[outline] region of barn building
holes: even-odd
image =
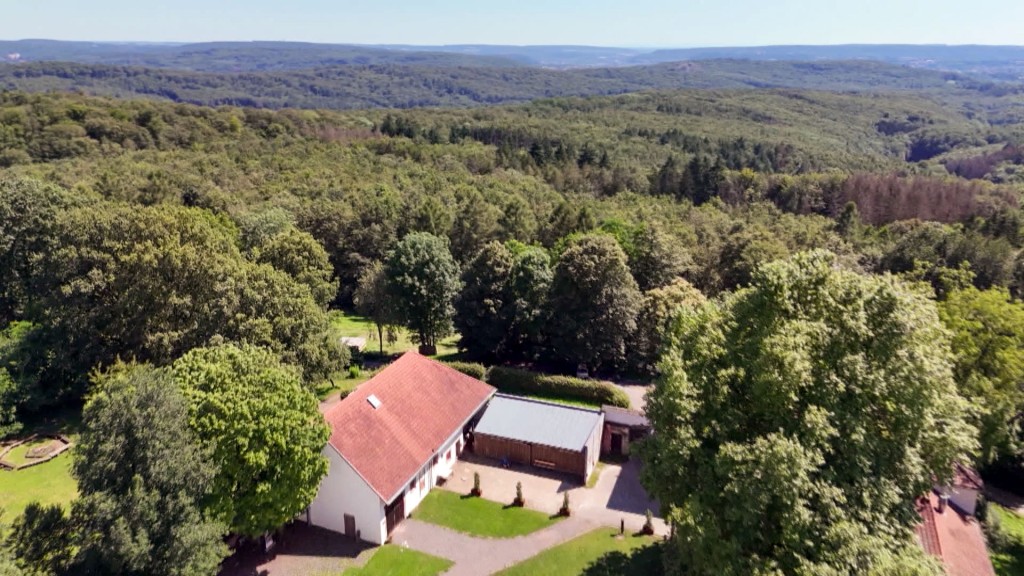
[[[586,482],[598,462],[604,414],[600,411],[523,398],[498,394],[493,397],[476,426],[473,435],[473,452],[478,455],[570,474]]]
[[[467,433],[495,391],[493,387],[416,353],[408,352],[323,414],[332,433],[323,453],[329,461],[329,471],[308,511],[307,519],[311,524],[376,544],[383,544],[397,524],[411,513],[440,478],[447,478],[464,447]]]
[[[630,410],[614,406],[606,405],[601,407],[605,417],[601,448],[602,455],[617,457],[625,457],[630,455],[631,444],[644,438],[650,434],[651,428],[649,421],[640,411]]]

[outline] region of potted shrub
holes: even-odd
[[[559,516],[569,517],[571,513],[570,508],[569,494],[567,490],[563,497],[563,502],[561,507],[559,511]]]
[[[513,505],[519,507],[525,507],[525,500],[523,496],[521,482],[517,482],[516,487],[516,495]]]
[[[471,491],[471,495],[475,497],[479,497],[483,494],[480,488],[480,476],[478,472],[474,472],[474,476],[473,487]]]
[[[645,535],[654,535],[653,515],[650,509],[646,509],[646,519],[641,531]]]

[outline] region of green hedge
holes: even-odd
[[[630,407],[629,397],[621,390],[607,381],[589,380],[559,375],[548,375],[519,369],[503,367],[492,367],[487,375],[487,382],[502,392],[513,394],[520,394],[557,397],[597,404],[611,405],[626,408]]]
[[[487,374],[487,370],[484,365],[477,363],[454,361],[449,362],[444,362],[444,364],[464,374],[482,381],[486,379]]]

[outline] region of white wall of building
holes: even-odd
[[[974,515],[979,495],[978,491],[973,489],[961,487],[950,487],[945,491],[949,495],[950,503],[965,514]]]
[[[435,465],[432,457],[421,469],[405,486],[406,491],[404,508],[406,516],[410,515],[436,484],[439,478],[446,478],[451,474],[458,457],[456,450],[458,440],[463,436],[461,427],[452,436],[445,441],[437,452],[437,461]]]
[[[376,544],[383,544],[387,538],[384,504],[378,496],[348,462],[344,460],[336,450],[328,444],[323,451],[330,463],[328,474],[323,479],[318,493],[309,510],[309,520],[311,524],[341,533],[345,532],[344,517],[347,513],[355,518],[355,524],[361,539]]]
[[[586,455],[587,459],[586,466],[585,482],[589,479],[600,457],[602,436],[604,428],[604,414],[601,413],[598,421],[591,433],[586,445]]]

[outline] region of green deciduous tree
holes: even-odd
[[[428,233],[417,232],[408,235],[400,241],[388,256],[385,266],[391,294],[396,300],[396,305],[405,326],[412,332],[424,351],[435,350],[437,341],[451,333],[454,312],[453,301],[459,290],[459,269],[449,250],[447,241]]]
[[[685,280],[678,279],[670,285],[644,292],[636,323],[637,327],[629,349],[631,367],[642,373],[651,374],[656,373],[656,366],[664,344],[666,343],[675,319],[684,307],[692,311],[707,301],[703,294]]]
[[[641,447],[643,484],[664,506],[676,529],[665,559],[670,574],[858,574],[868,572],[880,551],[902,550],[918,520],[913,502],[938,479],[948,478],[952,463],[972,450],[974,430],[964,422],[965,402],[956,394],[948,336],[930,299],[890,277],[870,277],[837,268],[832,254],[814,251],[758,269],[748,288],[681,316],[671,346],[662,362],[664,373],[648,400],[646,411],[657,433]]]
[[[549,301],[550,319],[548,326],[552,345],[557,357],[569,363],[582,363],[593,369],[618,363],[624,360],[627,341],[636,328],[636,316],[639,309],[641,295],[627,265],[626,255],[613,237],[602,234],[580,236],[565,250],[555,267]]]
[[[338,282],[333,277],[334,272],[326,251],[310,234],[294,228],[287,228],[254,247],[253,252],[256,261],[268,264],[288,274],[302,285],[308,287],[315,301],[325,309],[334,299],[338,291]]]
[[[506,246],[496,241],[486,244],[468,264],[462,275],[462,289],[455,302],[455,326],[461,337],[459,346],[473,357],[490,360],[505,357],[509,324],[506,313],[509,279],[513,261],[513,256]]]
[[[73,471],[81,497],[73,505],[72,520],[76,534],[75,571],[116,575],[189,576],[195,574],[215,574],[228,551],[221,541],[227,526],[207,519],[200,507],[218,467],[189,428],[188,405],[168,372],[145,366],[117,366],[97,380],[97,389],[84,409],[82,434],[76,447]]]
[[[359,278],[353,298],[357,313],[367,317],[374,323],[378,333],[379,352],[383,355],[383,349],[385,334],[394,334],[400,322],[398,310],[389,292],[388,279],[382,262],[375,261],[364,269]]]
[[[973,288],[950,293],[939,309],[942,320],[953,333],[954,371],[960,393],[971,402],[973,421],[979,431],[980,457],[981,463],[989,463],[1002,456],[1017,456],[1021,449],[1021,420],[1024,416],[1024,305],[1012,299],[1005,289],[978,290]]]
[[[0,184],[0,326],[25,317],[26,309],[37,292],[33,284],[38,272],[38,260],[51,244],[57,215],[68,208],[84,203],[86,199],[55,186],[32,180],[20,179],[1,179]]]
[[[311,503],[327,470],[327,460],[320,454],[330,433],[319,412],[317,399],[302,384],[297,370],[281,363],[271,350],[249,346],[224,345],[193,350],[173,364],[172,372],[189,402],[190,424],[203,444],[212,450],[212,458],[219,466],[207,500],[211,514],[228,525],[232,531],[252,536],[280,527]]]
[[[633,235],[631,246],[627,251],[630,269],[640,289],[644,292],[671,284],[675,280],[683,276],[693,265],[691,256],[678,240],[664,232],[654,224],[644,223]]]
[[[188,350],[217,339],[240,341],[267,346],[303,367],[306,379],[313,380],[335,369],[344,358],[341,349],[327,340],[327,313],[313,300],[309,290],[281,271],[267,265],[251,263],[239,252],[234,226],[205,210],[166,206],[140,207],[116,204],[105,204],[68,211],[57,218],[56,248],[45,254],[40,281],[42,296],[38,317],[41,345],[50,351],[42,380],[57,389],[48,393],[51,402],[78,395],[84,386],[84,376],[97,365],[109,365],[121,356],[164,366]],[[63,383],[77,384],[61,389]]]

